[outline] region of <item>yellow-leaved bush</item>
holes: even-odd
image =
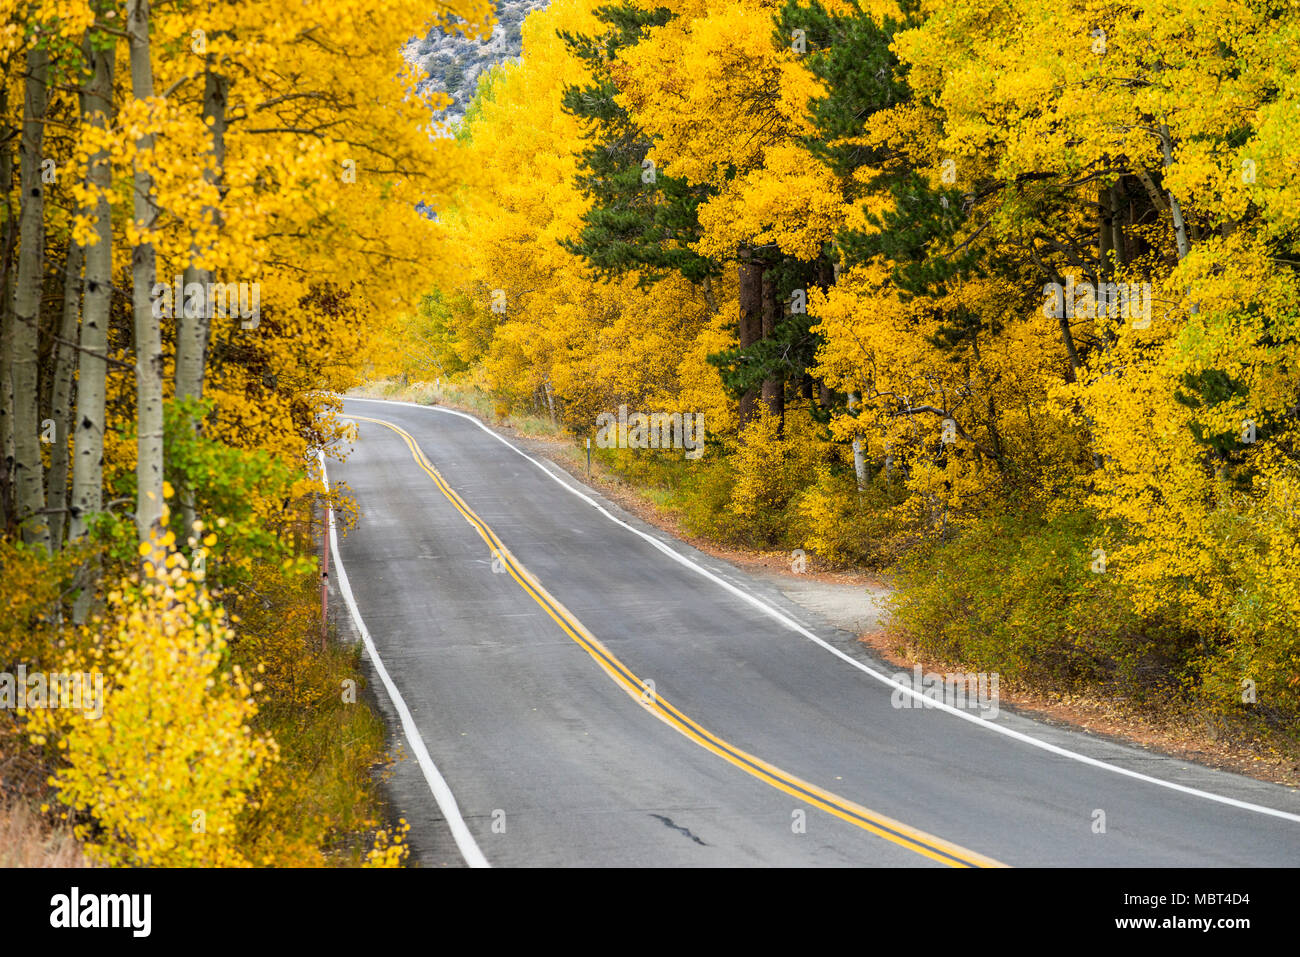
[[[50,781],[60,800],[77,813],[76,833],[94,859],[111,866],[247,866],[237,847],[241,815],[256,808],[250,798],[263,768],[276,757],[276,742],[249,726],[258,709],[251,694],[260,687],[236,666],[226,668],[227,648],[234,634],[202,583],[173,551],[155,574],[121,582],[108,596],[88,652],[63,662],[66,670],[102,676],[102,709],[33,709],[28,716],[30,733],[37,742],[53,741],[63,760]]]

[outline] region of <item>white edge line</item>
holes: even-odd
[[[331,549],[334,557],[338,586],[373,664],[401,721],[403,732],[439,807],[443,814],[458,848],[470,868],[486,868],[490,866],[463,819],[453,793],[430,756],[407,705],[392,680],[380,657],[355,601],[340,554],[333,510],[328,508],[328,525]],[[323,450],[318,452],[322,483],[327,493],[330,491]]]
[[[726,581],[654,537],[615,517],[596,501],[558,476],[536,459],[515,446],[472,415],[456,410],[403,401],[345,396],[348,400],[395,404],[464,418],[526,459],[568,491],[585,501],[607,518],[645,540],[677,562],[690,568],[847,663],[890,687],[906,693],[915,699],[923,699],[923,694],[839,650],[761,599]],[[1243,801],[1158,778],[1125,768],[1046,742],[1027,734],[989,721],[940,701],[925,699],[926,706],[941,710],[986,729],[1060,756],[1154,785],[1237,808],[1300,823],[1300,814]]]

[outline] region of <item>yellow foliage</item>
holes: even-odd
[[[99,674],[103,683],[102,715],[86,710],[35,709],[28,714],[29,729],[37,741],[57,736],[65,763],[50,779],[62,802],[88,818],[76,831],[94,858],[113,866],[242,866],[248,864],[238,850],[240,820],[263,767],[276,758],[276,744],[267,736],[254,733],[249,724],[256,712],[251,682],[236,665],[227,670],[224,655],[234,634],[204,588],[173,552],[164,571],[141,581],[125,581],[110,594],[94,645],[85,659],[69,658],[66,670]]]

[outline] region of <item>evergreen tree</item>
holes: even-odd
[[[870,231],[844,230],[835,237],[843,267],[883,258],[891,264],[891,280],[905,298],[942,296],[953,280],[975,268],[980,259],[979,247],[962,247],[955,239],[966,224],[969,205],[961,188],[935,188],[915,170],[918,164],[908,153],[865,142],[862,135],[869,116],[912,99],[905,72],[891,48],[895,34],[914,25],[920,4],[913,0],[902,3],[903,19],[884,18],[879,22],[852,0],[853,13],[832,13],[817,0],[806,5],[790,0],[778,14],[774,42],[788,44],[794,30],[803,29],[807,51],[804,64],[825,84],[827,95],[809,104],[809,115],[817,133],[804,139],[804,146],[836,175],[847,199],[886,191],[893,200],[892,208],[882,213],[867,212]],[[980,317],[962,310],[950,316],[934,343],[938,348],[958,350],[982,329]],[[865,165],[881,172],[861,182],[854,176]]]
[[[700,236],[697,209],[711,191],[660,173],[646,157],[653,143],[616,101],[619,91],[609,67],[620,51],[643,39],[646,29],[665,24],[673,15],[666,9],[645,10],[630,6],[603,6],[594,14],[610,28],[596,38],[559,31],[569,49],[589,66],[595,81],[588,86],[566,88],[562,101],[566,111],[584,121],[587,144],[576,183],[592,201],[578,239],[560,242],[569,251],[584,258],[602,279],[636,271],[641,285],[649,285],[673,271],[694,282],[704,282],[718,275],[718,264],[688,248]]]

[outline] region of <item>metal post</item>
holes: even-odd
[[[586,440],[587,464],[587,475],[590,480],[591,474],[591,440],[589,436]]]
[[[321,651],[325,653],[327,645],[328,611],[329,546],[329,533],[332,520],[332,509],[327,496],[324,501],[322,542],[321,589],[322,616],[321,631]]]

